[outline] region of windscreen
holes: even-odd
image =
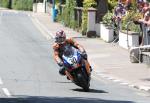
[[[74,52],[74,50],[72,46],[68,45],[64,47],[64,56],[70,57],[73,56]]]

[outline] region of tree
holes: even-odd
[[[103,16],[107,13],[108,9],[108,0],[96,0],[97,4],[97,11],[98,9],[97,14],[97,22],[101,21]]]
[[[83,0],[76,0],[77,6],[79,7],[83,7]]]

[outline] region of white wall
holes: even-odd
[[[128,44],[127,43],[129,43],[129,47],[134,47],[139,46],[139,35],[138,34],[136,35],[131,35],[133,34],[128,35],[128,42],[127,41],[127,34],[120,32],[119,33],[119,46],[124,47],[122,48],[128,49]]]
[[[43,3],[37,3],[37,12],[43,12],[44,14],[45,10],[45,4]]]

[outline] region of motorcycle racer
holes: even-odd
[[[64,64],[62,60],[62,57],[65,45],[69,45],[68,44],[80,50],[78,51],[81,51],[81,54],[84,59],[85,64],[87,73],[90,75],[92,70],[90,65],[87,59],[87,55],[85,49],[75,41],[71,38],[67,39],[66,40],[66,35],[64,31],[62,30],[60,30],[56,32],[55,41],[55,43],[53,45],[54,54],[54,58],[57,63],[59,66],[60,67],[59,72],[61,75],[65,75],[65,69]]]

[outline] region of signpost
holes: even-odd
[[[54,23],[56,20],[56,15],[55,4],[55,0],[52,0],[52,19]]]

